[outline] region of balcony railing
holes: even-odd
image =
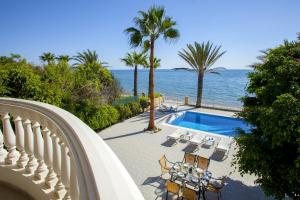
[[[64,110],[48,104],[25,100],[9,98],[0,98],[0,114],[2,121],[2,133],[0,128],[0,180],[16,186],[30,194],[33,198],[40,199],[81,199],[85,200],[102,199],[114,200],[123,199],[128,199],[133,200],[144,199],[142,195],[126,170],[117,157],[101,138],[90,128],[75,116]]]

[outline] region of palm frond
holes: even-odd
[[[176,23],[171,17],[165,16],[165,11],[164,7],[160,6],[154,6],[156,5],[150,7],[147,11],[139,11],[138,13],[139,15],[133,19],[135,26],[128,28],[124,31],[129,35],[129,43],[132,47],[136,47],[144,45],[146,40],[150,41],[151,38],[155,40],[162,36],[166,40],[174,41],[179,38],[179,30],[175,29]],[[145,50],[148,48],[144,48]]]
[[[200,44],[196,42],[195,41],[194,46],[190,44],[187,45],[187,50],[183,49],[182,51],[179,51],[178,55],[190,65],[193,69],[203,73],[206,71],[206,72],[215,73],[219,73],[213,70],[217,68],[211,68],[211,66],[226,52],[220,52],[221,46],[214,46],[212,42],[211,44],[208,40],[208,42]]]
[[[121,61],[125,63],[126,66],[131,66],[140,65],[144,66],[147,59],[147,58],[146,54],[142,53],[138,53],[134,51],[130,53],[127,53],[125,57],[120,59],[122,60]]]
[[[136,47],[140,45],[142,42],[142,36],[141,32],[137,29],[133,27],[129,27],[131,28],[127,28],[125,31],[129,36],[129,42],[132,47]]]
[[[54,62],[55,58],[55,55],[53,53],[49,52],[45,53],[44,53],[39,57],[41,61],[42,59],[43,62],[47,62],[48,64],[52,64],[50,63]]]
[[[78,52],[77,55],[72,58],[74,60],[78,62],[74,63],[74,66],[83,65],[83,66],[87,66],[91,64],[95,63],[99,64],[104,67],[107,63],[99,60],[99,57],[96,51],[92,51],[88,49],[87,50],[82,52]]]
[[[180,35],[178,30],[176,29],[170,28],[164,32],[163,37],[165,40],[174,41],[176,41],[179,37]]]

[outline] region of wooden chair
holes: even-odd
[[[179,199],[180,193],[180,185],[176,183],[172,182],[169,180],[166,182],[166,187],[167,191],[166,195],[166,199],[168,199],[169,192],[174,194],[177,195],[177,199]]]
[[[184,157],[184,161],[182,162],[187,163],[193,165],[195,164],[197,156],[193,154],[187,153],[185,153]]]
[[[169,172],[171,168],[172,167],[167,166],[167,163],[175,164],[167,160],[166,156],[164,155],[158,160],[160,161],[158,161],[161,167],[161,173],[160,177],[162,178],[163,175],[169,173]]]
[[[212,192],[218,195],[218,200],[221,198],[221,189],[224,187],[225,183],[224,177],[222,178],[216,179],[214,180],[218,180],[220,183],[220,185],[218,186],[213,185],[212,183],[208,183],[208,185],[206,187],[206,191]]]
[[[210,160],[210,159],[203,157],[199,156],[198,159],[197,163],[197,167],[203,169],[203,170],[207,170],[209,166]]]
[[[191,200],[197,200],[197,192],[193,190],[186,187],[184,189],[183,187],[182,195],[182,199]]]

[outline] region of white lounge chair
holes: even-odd
[[[194,133],[196,134],[188,141],[192,144],[198,145],[202,144],[205,137],[205,134],[198,133]]]
[[[163,112],[176,112],[177,111],[177,107],[170,105],[161,104],[159,107],[159,110]]]
[[[167,140],[175,140],[177,144],[177,141],[183,137],[185,134],[186,136],[186,131],[181,129],[178,129],[171,134],[167,136]]]
[[[196,134],[195,132],[187,131],[185,131],[185,133],[182,137],[181,135],[181,140],[183,141],[187,141],[186,142],[191,140]]]
[[[228,156],[231,145],[233,143],[233,139],[230,137],[226,138],[222,137],[219,142],[217,146],[215,147],[215,151],[218,152],[224,152],[225,154],[225,158],[229,157]]]

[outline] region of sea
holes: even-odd
[[[239,99],[246,94],[245,89],[248,82],[248,75],[251,70],[223,69],[225,70],[218,70],[219,74],[207,73],[205,74],[203,86],[203,103],[210,106],[221,107],[242,108],[242,103]],[[193,71],[166,69],[159,69],[155,71],[154,79],[155,81],[155,92],[159,92],[164,96],[166,100],[172,100],[181,103],[184,101],[184,97],[189,97],[189,101],[193,104],[196,102],[197,92],[197,73]],[[131,68],[127,70],[110,70],[118,81],[126,94],[133,94],[133,78],[134,72]],[[140,95],[143,91],[146,95],[148,92],[148,82],[149,70],[141,69],[138,72],[138,92]]]

